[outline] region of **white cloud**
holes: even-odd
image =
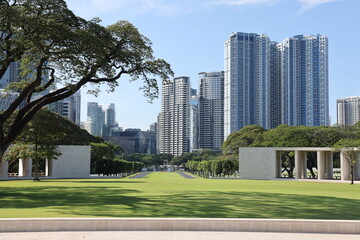
[[[297,0],[301,5],[301,11],[306,11],[318,6],[324,4],[332,2],[342,1],[340,0]]]
[[[264,4],[269,4],[269,5],[273,4],[277,2],[277,0],[219,0],[209,3],[210,4],[227,5],[245,6],[244,5]]]
[[[203,0],[138,0],[106,0],[106,2],[103,0],[66,0],[70,8],[82,16],[89,17],[89,16],[98,15],[106,13],[126,11],[126,13],[137,14],[142,14],[148,12],[153,12],[160,15],[178,15],[192,10],[199,6],[199,2],[205,1]]]

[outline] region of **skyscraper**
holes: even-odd
[[[102,106],[95,102],[88,102],[87,109],[87,121],[91,121],[92,127],[87,129],[91,129],[90,134],[98,136],[102,136],[102,130],[103,126],[105,123],[105,112],[102,108]]]
[[[199,149],[199,101],[198,97],[197,90],[191,88],[190,99],[190,151],[194,150]]]
[[[248,125],[258,124],[266,128],[270,128],[270,124],[269,111],[270,113],[269,90],[270,80],[269,76],[270,62],[270,42],[269,37],[263,34],[247,33],[237,32],[239,33],[233,33],[225,43],[225,62],[224,85],[224,133],[226,138],[232,132],[236,131]]]
[[[199,142],[199,147],[202,149],[206,149],[221,150],[223,140],[224,132],[224,72],[222,71],[220,72],[203,72],[199,73]]]
[[[360,121],[360,96],[352,96],[354,97],[349,97],[341,99],[337,99],[337,122],[339,126],[346,125],[353,125]]]
[[[106,125],[108,125],[110,127],[115,127],[116,116],[115,113],[115,105],[114,103],[110,103],[107,109],[106,110]]]
[[[283,118],[282,123],[289,125],[302,125],[312,127],[312,126],[329,125],[328,80],[328,40],[326,36],[319,35],[313,36],[298,35],[293,37],[285,39],[282,44],[282,96],[283,107],[282,114]]]
[[[73,122],[79,125],[80,125],[80,119],[81,95],[80,91],[79,91],[75,93],[75,94],[68,97],[59,101],[49,104],[48,107],[51,111],[55,112],[67,118]]]
[[[226,138],[232,132],[236,131],[247,125],[258,124],[266,129],[275,128],[280,124],[312,126],[329,125],[328,84],[328,42],[327,37],[322,35],[310,36],[299,35],[285,39],[282,43],[272,42],[265,34],[245,33],[233,33],[225,43],[225,73],[224,112],[224,133]]]
[[[159,148],[160,153],[168,153],[174,155],[179,155],[190,151],[190,81],[188,77],[177,77],[162,86],[162,93],[161,112],[159,116]]]

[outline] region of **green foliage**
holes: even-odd
[[[184,164],[189,161],[197,161],[208,160],[216,158],[220,153],[209,149],[204,149],[204,150],[197,152],[185,153],[181,155],[175,156],[173,158],[170,163],[170,165],[175,165],[180,166]]]
[[[249,125],[251,126],[247,126],[236,132],[231,133],[223,144],[222,149],[224,154],[229,154],[238,153],[238,148],[241,147],[247,147],[251,145],[256,140],[257,140],[261,139],[262,135],[265,131],[261,126],[257,125]]]
[[[355,170],[355,165],[357,164],[360,154],[360,139],[343,139],[339,141],[338,141],[336,145],[332,146],[335,151],[340,151],[340,153],[345,159],[349,165],[350,166],[351,184],[355,183],[354,182]]]
[[[279,125],[276,129],[266,130],[257,125],[252,125],[245,127],[240,130],[229,135],[229,136],[223,144],[223,153],[233,152],[238,153],[238,148],[241,147],[330,147],[337,143],[340,139],[359,136],[356,131],[356,127],[350,128],[324,127],[326,126],[315,127],[295,126]]]
[[[128,173],[132,174],[135,173],[140,172],[144,164],[140,162],[129,162],[124,160],[118,159],[112,159],[104,158],[97,161],[96,167],[95,169],[97,174],[101,174],[109,176],[112,175],[116,175],[120,173]]]
[[[238,161],[234,156],[227,155],[229,156],[220,156],[215,159],[211,160],[193,161],[187,161],[185,165],[187,170],[193,173],[202,177],[207,178],[210,176],[215,177],[222,177],[226,176],[235,175],[239,168]]]
[[[93,89],[89,92],[96,95],[100,92],[100,85],[104,84],[108,85],[108,91],[114,91],[118,84],[118,80],[124,75],[129,75],[132,80],[143,80],[142,92],[150,101],[159,95],[157,79],[165,81],[174,74],[166,60],[154,58],[151,41],[141,34],[136,27],[126,21],[119,21],[109,26],[102,26],[99,19],[86,20],[79,17],[69,10],[64,0],[1,0],[0,5],[0,80],[4,75],[12,63],[19,63],[21,81],[10,85],[8,90],[15,90],[19,92],[19,96],[0,116],[0,158],[10,144],[17,138],[37,112],[46,105],[70,96],[87,84],[93,84]],[[32,98],[35,93],[44,93],[38,98]]]
[[[37,131],[40,131],[41,134],[47,136],[43,138],[46,144],[51,143],[54,145],[88,145],[91,143],[100,143],[104,141],[102,138],[91,135],[86,130],[82,129],[77,125],[72,122],[68,119],[58,114],[46,109],[41,109],[36,115],[34,119],[33,118],[27,126],[30,127],[36,120],[36,124],[40,127],[37,127]],[[20,135],[17,139],[19,141],[28,142],[29,128],[26,128],[25,127],[24,133]]]

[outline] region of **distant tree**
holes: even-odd
[[[107,168],[108,165],[111,165],[110,161],[113,161],[114,158],[122,153],[122,151],[121,147],[117,145],[110,142],[103,142],[101,143],[91,143],[91,173],[99,173],[98,170],[100,169]],[[102,167],[98,168],[97,165],[102,163]],[[101,170],[102,173],[106,170]]]
[[[238,151],[239,147],[249,147],[255,140],[260,139],[262,135],[266,130],[261,127],[262,126],[256,125],[249,125],[251,126],[247,126],[236,132],[231,133],[224,142],[222,146],[223,153],[226,154],[238,154]]]
[[[358,161],[360,154],[360,139],[342,139],[332,147],[336,151],[340,151],[340,152],[343,157],[347,162],[350,168],[351,185],[352,184],[354,184],[355,167]]]
[[[51,114],[48,114],[48,110],[42,110],[37,113],[27,125],[22,133],[17,137],[22,140],[14,143],[11,147],[7,155],[5,158],[9,160],[9,156],[26,159],[27,158],[32,158],[34,166],[34,180],[39,181],[39,168],[40,162],[43,162],[47,159],[55,159],[62,154],[58,151],[57,143],[64,133],[58,131],[58,128],[54,127],[52,121]]]

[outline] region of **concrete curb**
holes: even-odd
[[[255,219],[215,218],[5,218],[0,220],[0,232],[32,232],[65,231],[222,231],[235,232],[239,231],[246,232],[277,232],[300,233],[321,233],[344,234],[360,234],[360,221],[342,220],[315,220],[293,219]]]

